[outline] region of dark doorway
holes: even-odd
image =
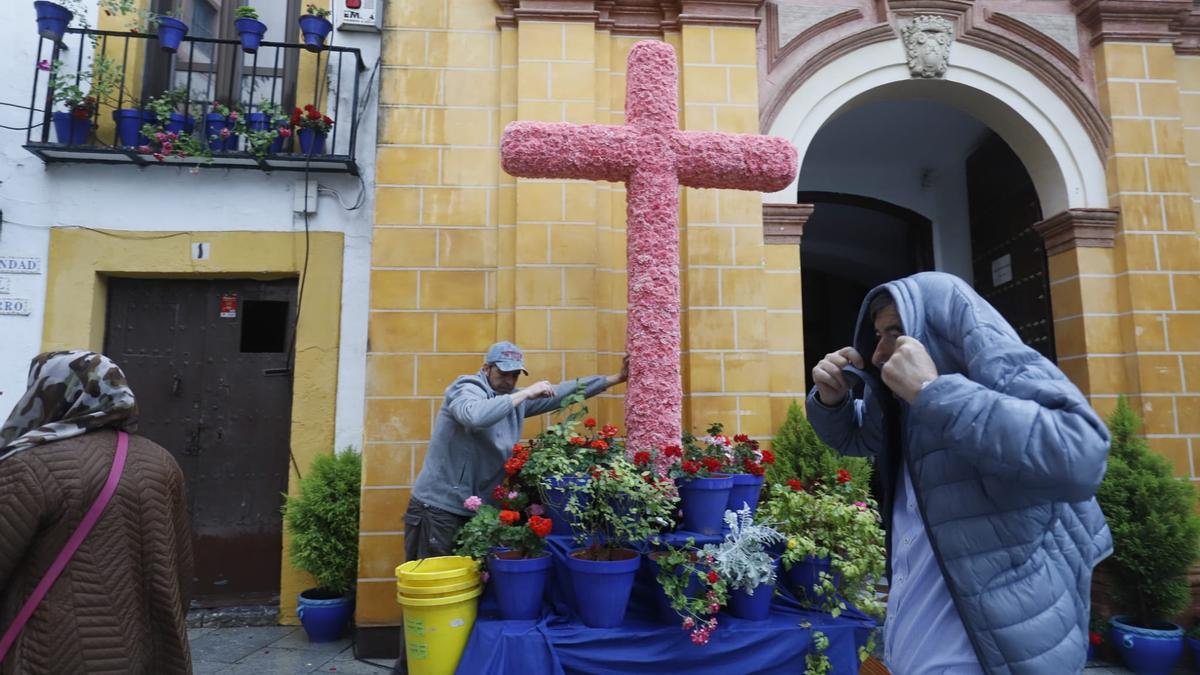
[[[884,201],[862,196],[828,192],[800,192],[799,203],[814,203],[814,211],[805,225],[801,248],[802,300],[804,311],[804,354],[807,387],[812,388],[811,371],[825,354],[849,345],[862,300],[872,288],[884,282],[934,268],[930,220],[914,212]]]
[[[973,272],[976,291],[987,300],[1005,317],[1025,343],[1051,360],[1056,359],[1046,256],[1042,237],[1033,227],[1043,218],[1035,187],[1019,158],[999,136],[992,132],[966,160]]]
[[[296,295],[296,281],[127,279],[114,278],[108,280],[108,307],[105,350],[125,371],[140,408],[139,432],[164,446],[177,459],[185,475],[194,536],[195,574],[191,595],[196,606],[218,606],[271,603],[279,595],[282,542],[281,495],[287,491],[291,413],[291,375],[287,365]]]

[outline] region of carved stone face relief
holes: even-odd
[[[948,66],[950,48],[954,37],[954,28],[950,21],[943,17],[931,15],[918,15],[906,22],[902,28],[902,40],[905,47],[910,72],[913,77],[930,78],[943,78]]]

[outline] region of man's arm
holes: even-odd
[[[819,397],[818,391],[815,386],[806,401],[806,415],[816,434],[823,442],[844,455],[857,456],[874,456],[883,446],[882,419],[879,411],[868,405],[866,400],[854,398],[852,394],[845,396],[837,406],[826,406]]]
[[[512,411],[514,404],[510,395],[501,395],[489,398],[481,385],[468,379],[461,379],[452,386],[447,394],[447,410],[454,419],[465,427],[472,430],[490,427],[502,419]]]
[[[604,391],[608,388],[624,382],[628,379],[628,355],[622,360],[622,367],[619,373],[606,376],[594,376],[565,381],[554,387],[554,396],[530,400],[525,407],[524,414],[527,418],[555,410],[561,406],[563,399],[576,391],[580,383],[583,383],[585,398],[590,398]]]

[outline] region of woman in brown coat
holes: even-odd
[[[191,543],[182,472],[168,452],[148,439],[130,435],[124,469],[113,496],[97,522],[19,634],[0,666],[0,673],[191,673],[185,620],[184,590],[191,571]],[[131,431],[136,427],[137,405],[121,370],[105,356],[83,350],[43,354],[32,360],[28,389],[0,430],[0,634],[6,631],[103,489],[113,464],[119,431]]]

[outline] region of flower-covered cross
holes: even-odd
[[[759,135],[685,131],[678,130],[677,69],[674,49],[663,41],[644,41],[635,45],[628,55],[625,126],[532,122],[513,122],[506,127],[501,143],[502,167],[513,176],[536,178],[571,178],[625,182],[627,187],[628,316],[625,346],[629,355],[629,383],[625,401],[625,418],[628,429],[627,452],[652,451],[680,443],[682,407],[680,368],[680,296],[678,242],[678,187],[777,191],[787,186],[797,173],[797,151],[785,139]]]

